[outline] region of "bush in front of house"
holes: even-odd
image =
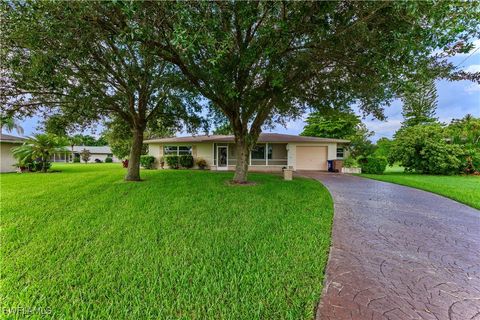
[[[156,158],[150,155],[142,155],[140,158],[140,163],[143,168],[148,169],[153,169],[154,167],[155,159]]]
[[[358,166],[357,161],[351,156],[350,156],[346,158],[343,163],[343,167],[348,168],[353,168]]]
[[[166,164],[172,169],[178,169],[180,165],[179,162],[179,156],[175,155],[169,155],[164,157]]]
[[[361,157],[357,160],[362,170],[362,173],[371,174],[383,174],[385,170],[387,165],[387,161],[385,158],[372,156],[367,156],[369,157]]]
[[[96,163],[102,163],[104,162],[100,159],[97,158],[93,161]]]
[[[197,158],[195,162],[199,169],[203,170],[207,168],[208,166],[208,165],[205,159],[199,158]]]
[[[192,155],[182,155],[180,156],[179,157],[179,163],[181,167],[186,168],[192,168],[194,164],[194,160]]]
[[[76,163],[80,163],[80,157],[79,156],[75,156],[73,159],[73,162]]]
[[[106,157],[108,158],[105,158],[105,163],[112,163],[113,161],[114,160],[110,157]]]

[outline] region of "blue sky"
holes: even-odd
[[[443,81],[437,81],[438,101],[437,116],[441,122],[449,122],[454,118],[460,118],[469,113],[480,118],[480,85],[469,81],[463,81],[451,82]],[[385,113],[387,117],[386,121],[371,120],[371,117],[363,120],[369,129],[375,132],[373,139],[375,141],[381,137],[392,137],[395,131],[399,128],[402,121],[400,101],[394,101],[390,107],[386,108]],[[480,40],[475,40],[474,54],[461,54],[451,58],[451,62],[458,66],[462,69],[473,72],[480,72]],[[306,114],[302,120],[292,121],[287,123],[287,127],[281,126],[277,126],[272,132],[292,134],[298,134],[302,132],[305,124],[304,120],[307,116]],[[21,123],[27,136],[35,132],[38,132],[39,118],[35,117],[25,120]],[[99,133],[102,128],[97,128],[96,132]],[[85,132],[85,134],[90,134],[90,132]]]

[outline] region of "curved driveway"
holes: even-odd
[[[335,213],[331,248],[322,298],[317,311],[317,319],[457,319],[462,320],[475,319],[480,320],[480,211],[440,196],[419,190],[393,184],[346,175],[306,172],[301,174],[320,180],[329,189],[334,199]]]

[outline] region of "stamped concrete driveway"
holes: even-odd
[[[457,319],[461,320],[480,319],[480,211],[440,196],[403,186],[346,175],[305,172],[301,174],[320,180],[329,189],[334,199],[335,211],[331,250],[326,272],[324,291],[317,312],[317,319]]]

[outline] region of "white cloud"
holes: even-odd
[[[472,93],[480,92],[480,84],[476,83],[473,83],[465,87],[464,91],[469,94],[474,94]]]
[[[465,68],[464,71],[469,72],[475,73],[476,72],[480,72],[480,64],[474,64],[472,65],[471,65]]]

